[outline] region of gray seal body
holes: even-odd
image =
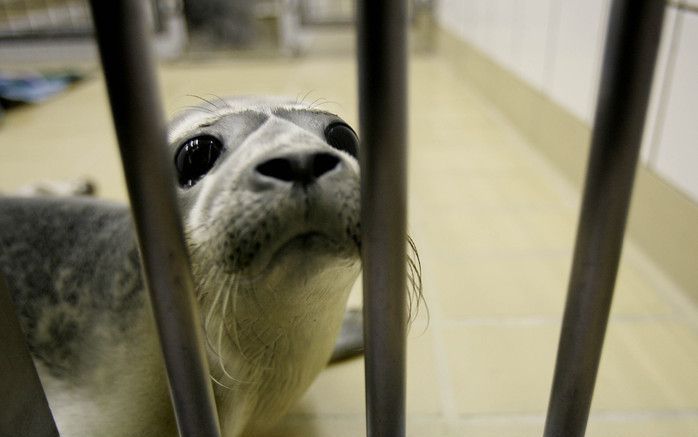
[[[224,437],[256,434],[284,414],[326,364],[341,325],[348,294],[359,273],[359,172],[346,125],[335,115],[279,99],[239,98],[185,111],[169,127],[170,149],[186,240],[190,253],[218,411]],[[93,199],[65,198],[0,199],[0,268],[5,275],[52,410],[62,437],[151,437],[176,435],[168,396],[163,362],[140,268],[138,251],[130,213],[125,206]],[[340,135],[327,133],[332,126],[339,126]]]

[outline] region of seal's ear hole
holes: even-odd
[[[179,183],[183,188],[188,188],[196,184],[213,166],[223,150],[223,145],[218,139],[212,136],[207,135],[192,138],[183,143],[178,149],[175,155],[175,164]]]
[[[357,135],[349,125],[341,121],[335,121],[327,126],[324,132],[327,142],[336,149],[344,151],[356,158],[358,158],[358,154],[359,140]]]

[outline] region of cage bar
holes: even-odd
[[[59,435],[41,383],[26,343],[25,337],[16,314],[12,299],[4,278],[0,275],[0,391],[3,401],[0,407],[0,434],[11,436],[58,437]]]
[[[407,44],[406,40],[407,18],[406,2],[402,0],[371,1],[364,0],[357,3],[360,124],[362,142],[361,157],[361,210],[364,310],[365,367],[367,431],[369,437],[396,437],[405,435],[405,404],[406,252],[406,184]]]
[[[166,365],[172,401],[180,437],[220,437],[220,432],[203,344],[201,327],[193,291],[193,284],[188,257],[182,235],[173,185],[174,177],[167,152],[166,132],[151,53],[150,41],[143,10],[145,3],[138,0],[92,0],[91,4],[97,39],[129,193],[131,207],[136,227],[145,275],[152,303]]]
[[[559,345],[555,372],[544,433],[544,437],[575,437],[584,435],[588,417],[610,309],[639,152],[663,18],[665,4],[664,0],[614,0],[611,7],[601,80],[582,204],[566,305]]]

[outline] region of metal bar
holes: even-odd
[[[44,392],[26,343],[25,337],[16,314],[14,305],[4,279],[0,274],[0,436],[58,437],[59,435]]]
[[[364,302],[364,326],[366,385],[367,431],[370,437],[405,436],[405,386],[406,272],[405,268],[406,244],[406,182],[407,44],[406,40],[407,10],[405,0],[387,0],[383,1],[361,0],[357,5],[360,120],[362,142],[361,157],[361,186],[362,208],[361,214]]]
[[[184,437],[219,437],[220,433],[202,338],[202,331],[194,297],[190,266],[181,231],[174,191],[174,177],[171,173],[171,158],[167,154],[166,132],[144,16],[146,3],[139,0],[92,0],[92,9],[98,43],[129,192],[131,206],[140,245],[142,261],[150,293],[167,369],[172,400],[180,435]]]
[[[664,12],[664,0],[616,0],[612,3],[590,154],[569,287],[544,435],[548,437],[570,437],[583,436],[585,432],[610,309],[641,140]]]

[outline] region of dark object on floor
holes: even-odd
[[[330,363],[334,363],[342,361],[362,355],[364,351],[363,334],[363,315],[361,309],[348,309],[345,313],[340,334],[337,341],[332,355],[330,359]]]
[[[45,74],[37,73],[4,73],[0,72],[0,106],[7,108],[21,104],[34,103],[40,103],[64,91],[73,83],[81,79],[82,76],[73,72],[66,72]]]

